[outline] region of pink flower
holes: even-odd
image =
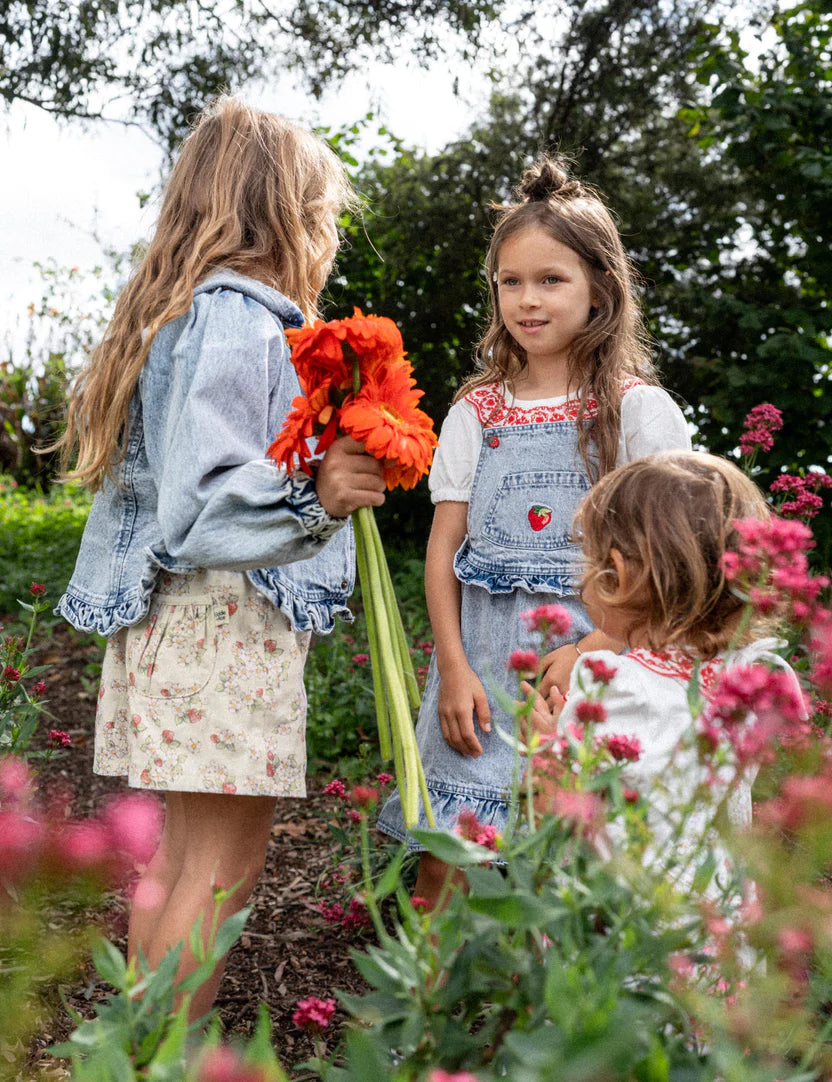
[[[604,807],[602,799],[595,792],[574,790],[563,788],[557,788],[554,793],[552,799],[552,812],[567,822],[580,827],[586,827],[592,833],[601,826],[604,820]]]
[[[339,779],[334,779],[327,784],[322,791],[324,795],[334,796],[344,800],[349,800],[349,794],[343,782]]]
[[[42,822],[13,809],[0,810],[0,883],[13,885],[21,882],[36,866],[40,858],[45,838],[45,831]]]
[[[783,953],[788,956],[804,957],[812,952],[815,944],[812,935],[805,929],[792,926],[787,926],[780,929],[777,935],[777,943]]]
[[[607,710],[601,702],[589,700],[582,700],[575,706],[575,714],[579,721],[584,724],[592,723],[599,724],[607,721],[608,715]]]
[[[34,597],[42,596],[45,592],[46,588],[44,584],[40,584],[33,581],[30,587],[30,592]]]
[[[244,1063],[238,1052],[227,1046],[219,1046],[206,1051],[200,1062],[196,1082],[267,1082],[272,1075],[256,1065]]]
[[[383,787],[389,784],[393,781],[393,776],[386,772],[381,772],[377,775],[376,780],[379,785]]]
[[[643,750],[639,741],[635,736],[626,736],[619,734],[610,734],[604,738],[604,745],[615,760],[622,761],[637,761],[640,757]]]
[[[132,793],[115,798],[104,810],[102,820],[108,831],[112,849],[136,864],[147,864],[155,853],[159,843],[163,822],[162,806],[157,798],[145,793]]]
[[[54,729],[49,731],[47,740],[51,746],[64,748],[70,746],[71,740],[69,733],[61,730]]]
[[[495,852],[498,851],[498,831],[494,825],[486,825],[479,822],[475,813],[469,810],[464,810],[459,814],[455,831],[459,836],[476,844]]]
[[[532,651],[517,650],[512,653],[507,664],[509,669],[522,674],[536,674],[539,670],[539,659],[536,653]]]
[[[12,666],[6,666],[3,671],[2,677],[3,681],[10,684],[13,683],[17,683],[21,677],[20,671]]]
[[[586,658],[583,662],[584,667],[590,671],[595,681],[606,685],[610,683],[616,674],[617,669],[607,665],[602,659]]]
[[[565,636],[568,632],[572,623],[572,616],[565,608],[556,604],[546,604],[519,614],[530,631],[541,633],[546,641]]]
[[[90,873],[102,875],[112,868],[113,853],[111,839],[108,831],[102,823],[96,820],[88,820],[69,823],[53,840],[53,857],[59,866],[72,874],[83,874]]]
[[[429,901],[423,897],[415,895],[410,898],[411,907],[418,912],[423,912],[430,911],[431,905]]]
[[[47,684],[41,680],[34,684],[31,689],[31,694],[36,697],[42,696],[47,690]]]
[[[365,810],[375,806],[378,801],[380,794],[378,789],[366,786],[357,785],[353,787],[351,795],[351,800],[354,805]]]
[[[357,824],[361,822],[361,813],[355,808],[350,808],[347,813],[348,817],[352,822]]]
[[[350,901],[347,910],[343,915],[340,922],[343,927],[354,931],[358,931],[368,929],[372,927],[372,922],[368,911],[365,905],[357,898],[353,897]]]
[[[331,999],[322,1000],[316,997],[311,997],[298,1001],[297,1008],[292,1017],[294,1023],[299,1027],[313,1033],[320,1033],[328,1027],[334,1015],[336,1008],[335,1000]]]
[[[769,759],[775,739],[791,741],[802,734],[807,713],[806,700],[789,673],[769,670],[762,664],[735,666],[721,672],[709,695],[709,701],[700,720],[700,729],[721,735],[735,750],[741,763]],[[753,724],[748,724],[751,714],[755,717]]]
[[[427,1082],[481,1082],[476,1076],[467,1071],[457,1072],[447,1072],[442,1069],[433,1069],[427,1077]]]
[[[369,654],[363,653],[357,653],[352,656],[353,663],[359,666],[364,667],[368,663],[370,659]]]
[[[742,453],[747,455],[759,448],[766,451],[770,450],[773,445],[773,433],[780,430],[783,425],[782,412],[770,403],[764,403],[756,406],[751,410],[745,419],[744,426],[745,430],[740,439],[739,443]]]
[[[622,790],[623,799],[628,803],[636,803],[640,798],[638,791],[625,787]]]
[[[344,917],[344,910],[343,905],[339,902],[335,902],[331,904],[322,901],[318,906],[319,911],[327,923],[333,925],[340,925]]]
[[[16,756],[7,756],[0,759],[0,797],[4,798],[4,803],[11,801],[17,803],[25,803],[30,797],[33,790],[33,776],[26,763],[23,759]]]

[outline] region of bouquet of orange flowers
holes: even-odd
[[[356,308],[352,317],[285,331],[304,395],[296,398],[279,435],[268,450],[269,456],[288,470],[298,467],[311,475],[310,459],[325,452],[339,434],[348,435],[365,446],[365,451],[382,462],[386,488],[412,488],[429,468],[437,441],[431,418],[416,406],[424,392],[416,390],[400,333],[392,319],[364,315]],[[420,696],[389,571],[372,508],[363,506],[354,513],[357,561],[365,608],[382,758],[393,760],[406,825],[414,826],[418,818],[418,796],[420,791],[429,824],[434,824],[412,725],[411,708],[419,708]],[[307,441],[317,436],[314,453]]]

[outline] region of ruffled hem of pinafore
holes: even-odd
[[[508,803],[509,793],[496,794],[493,788],[468,784],[453,784],[428,778],[426,785],[437,830],[454,832],[461,812],[473,812],[481,826],[494,826],[500,835],[505,833],[508,823],[509,807]],[[377,822],[377,829],[405,844],[410,852],[424,852],[426,848],[400,827],[404,820],[398,789],[388,799]],[[420,798],[417,829],[431,830]],[[493,863],[506,863],[496,856]]]

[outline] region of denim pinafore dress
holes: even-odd
[[[517,700],[519,693],[518,675],[506,667],[514,650],[541,650],[540,637],[528,630],[520,615],[543,604],[556,603],[570,611],[573,622],[567,637],[553,643],[550,649],[581,638],[594,629],[576,592],[581,572],[581,549],[570,537],[575,511],[591,483],[578,449],[577,399],[538,410],[506,405],[498,387],[490,385],[475,390],[465,399],[475,407],[483,427],[483,438],[468,510],[467,535],[454,560],[454,570],[461,584],[461,629],[466,658],[487,691],[493,731],[486,733],[474,726],[484,753],[477,759],[458,753],[444,739],[438,714],[439,677],[435,657],[431,659],[416,730],[416,735],[437,828],[453,830],[462,811],[473,812],[484,825],[493,824],[500,833],[506,829],[515,759],[513,749],[495,730],[514,735],[514,719],[499,705],[498,692]],[[398,791],[394,791],[383,807],[378,823],[379,829],[417,849],[423,848],[407,836]],[[428,827],[422,807],[418,827]]]

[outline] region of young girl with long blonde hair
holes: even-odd
[[[186,140],[168,182],[153,240],[118,300],[112,322],[71,395],[64,446],[67,464],[77,450],[72,477],[96,491],[75,571],[57,610],[77,628],[108,636],[98,701],[94,768],[99,774],[126,775],[131,786],[165,792],[166,816],[159,849],[136,886],[130,919],[129,954],[141,951],[154,968],[169,948],[184,940],[178,975],[183,978],[197,965],[187,944],[190,930],[201,915],[206,935],[214,912],[214,887],[236,888],[219,916],[242,908],[263,867],[276,797],[305,795],[305,699],[302,675],[311,632],[329,632],[354,583],[351,511],[384,502],[381,466],[350,439],[337,440],[318,463],[314,478],[277,469],[265,453],[299,389],[283,331],[311,319],[338,247],[337,215],[355,199],[342,167],[326,144],[284,119],[227,96],[205,111]],[[191,1001],[191,1016],[200,1016],[212,1005],[221,974],[221,965]]]
[[[551,600],[570,610],[572,637],[553,641],[541,692],[566,687],[574,663],[586,649],[620,646],[592,624],[577,594],[581,551],[570,535],[573,514],[590,485],[622,463],[660,449],[691,446],[682,412],[656,382],[642,330],[632,270],[610,212],[594,189],[569,176],[559,161],[544,157],[523,175],[516,204],[501,207],[485,263],[491,302],[491,323],[477,349],[478,372],[460,390],[444,424],[429,480],[435,513],[427,554],[426,591],[435,644],[417,731],[433,811],[439,826],[453,828],[461,812],[473,813],[483,825],[505,829],[514,753],[493,727],[513,731],[513,719],[499,703],[513,697],[516,682],[505,666],[513,651],[539,645],[519,615]],[[432,903],[438,898],[449,868],[423,851],[415,892]],[[383,810],[378,826],[395,837],[406,838],[398,795],[394,793]]]

